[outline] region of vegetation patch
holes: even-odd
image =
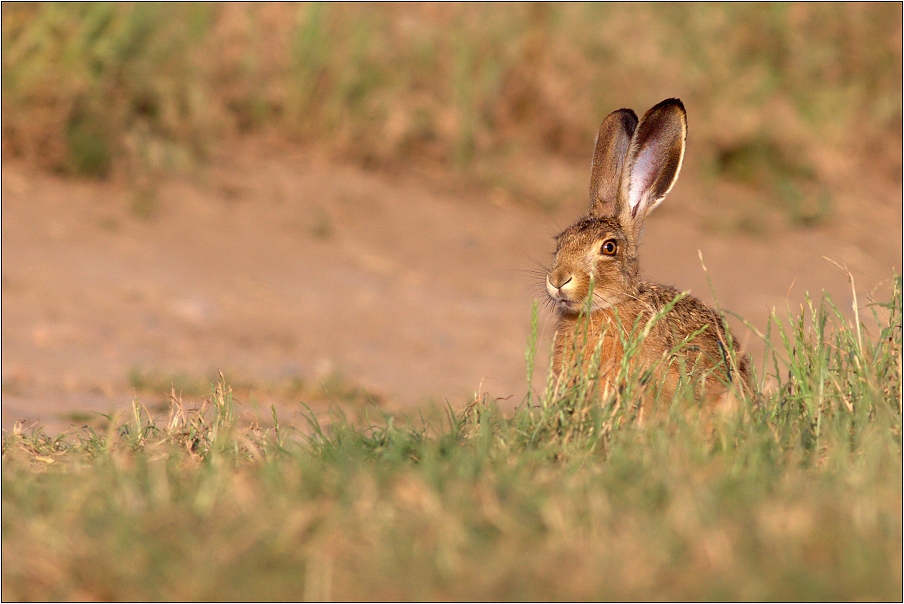
[[[207,600],[442,599],[475,600],[557,599],[886,600],[899,598],[902,590],[901,277],[897,275],[892,299],[857,307],[879,326],[868,332],[864,316],[848,323],[827,296],[786,318],[773,317],[763,337],[768,345],[757,394],[743,397],[736,409],[713,412],[680,395],[644,417],[639,414],[636,375],[601,397],[589,378],[549,376],[545,392],[531,393],[512,417],[503,416],[483,397],[458,410],[428,411],[409,419],[375,410],[370,422],[349,422],[337,404],[328,423],[309,413],[306,428],[253,424],[241,421],[228,384],[221,379],[196,409],[175,396],[169,413],[154,419],[137,403],[130,420],[100,433],[87,429],[51,438],[39,429],[4,434],[2,470],[3,599]],[[529,372],[533,371],[536,330],[527,351]]]
[[[157,172],[194,166],[233,137],[258,132],[280,140],[318,146],[330,153],[371,167],[440,167],[492,186],[511,178],[510,164],[537,156],[559,156],[584,163],[600,118],[620,106],[646,107],[663,98],[680,95],[690,110],[695,156],[721,163],[732,173],[757,170],[755,177],[779,185],[801,166],[810,172],[803,180],[792,174],[797,195],[809,198],[809,179],[823,185],[838,179],[836,163],[819,160],[825,147],[841,149],[896,177],[900,174],[901,88],[901,12],[896,4],[703,4],[692,7],[661,5],[361,5],[326,4],[214,5],[14,3],[2,7],[3,157],[21,156],[51,169],[98,177],[117,171],[141,183]],[[817,199],[789,212],[793,221],[822,221]],[[530,201],[533,188],[523,185],[510,191]],[[794,193],[766,190],[793,205]]]

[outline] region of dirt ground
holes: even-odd
[[[165,400],[165,391],[135,392],[136,375],[209,379],[222,369],[228,380],[250,384],[245,403],[275,404],[282,416],[297,413],[299,400],[330,399],[317,384],[338,378],[367,389],[387,408],[412,409],[431,400],[461,408],[478,388],[514,407],[526,393],[524,356],[533,300],[541,298],[542,278],[531,272],[551,258],[554,235],[585,211],[586,197],[577,194],[550,213],[501,193],[445,184],[441,179],[400,170],[392,174],[371,172],[309,151],[268,149],[266,145],[247,141],[191,176],[169,176],[156,183],[156,197],[145,208],[127,184],[66,179],[6,160],[2,172],[2,427],[9,431],[16,421],[40,422],[51,431],[84,424],[84,412],[125,410],[132,400]],[[887,294],[893,271],[901,272],[901,181],[867,177],[835,186],[834,217],[824,225],[756,234],[711,228],[717,217],[693,200],[712,186],[682,175],[668,199],[646,222],[640,266],[650,279],[688,290],[707,301],[713,300],[698,254],[700,250],[721,305],[762,328],[771,309],[797,308],[806,292],[829,291],[842,309],[850,314],[852,295],[846,274],[823,257],[846,264],[855,278],[861,307],[872,290],[879,299]],[[556,164],[540,169],[537,178],[587,183],[586,165]],[[541,384],[554,321],[543,310],[537,386]],[[754,353],[761,347],[746,328],[735,331]],[[300,382],[305,386],[288,394],[270,385]],[[728,205],[735,193],[719,184]]]

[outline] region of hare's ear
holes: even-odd
[[[623,163],[638,121],[636,114],[630,109],[620,109],[609,114],[602,123],[596,140],[591,172],[589,216],[597,218],[618,214],[617,204]]]
[[[659,204],[675,183],[683,160],[687,130],[687,119],[683,104],[677,99],[667,99],[654,106],[643,116],[632,139],[622,172],[619,195],[620,214],[624,222],[639,226],[649,212]]]

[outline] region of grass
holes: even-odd
[[[829,209],[819,192],[839,178],[837,162],[820,160],[826,147],[841,149],[869,166],[899,177],[901,137],[901,8],[893,3],[848,4],[554,5],[216,5],[13,3],[2,7],[3,157],[22,156],[55,171],[98,177],[121,172],[144,190],[159,172],[191,168],[233,137],[257,132],[326,149],[330,153],[373,167],[436,165],[492,186],[510,180],[510,165],[529,156],[558,155],[585,164],[600,119],[615,108],[630,105],[641,111],[668,96],[681,96],[691,110],[693,157],[718,177],[738,181],[773,200],[794,224],[821,222]],[[519,198],[529,198],[533,183],[505,183]]]
[[[747,397],[734,413],[712,414],[680,396],[641,420],[635,404],[638,388],[632,377],[605,398],[588,396],[595,386],[586,379],[550,377],[546,391],[532,393],[511,417],[501,416],[489,400],[477,398],[460,410],[425,411],[412,420],[375,411],[369,423],[349,422],[338,405],[327,423],[310,414],[306,428],[241,423],[228,383],[220,379],[197,410],[175,398],[169,414],[155,421],[137,403],[132,419],[101,434],[87,430],[51,437],[38,429],[4,435],[2,473],[3,599],[208,600],[333,599],[468,600],[567,599],[896,600],[902,596],[901,276],[896,276],[892,299],[856,309],[875,318],[877,329],[867,331],[865,317],[849,323],[827,297],[770,322],[756,397]],[[528,373],[533,371],[536,330],[528,343]]]
[[[241,394],[243,400],[253,400],[258,395],[275,395],[282,399],[302,398],[319,402],[327,401],[349,405],[379,404],[383,399],[382,395],[367,390],[354,383],[339,369],[326,374],[320,381],[307,383],[299,376],[264,382],[256,380],[231,379],[230,390]],[[183,397],[199,398],[210,393],[211,375],[223,377],[221,371],[208,375],[191,375],[183,373],[173,374],[142,370],[136,367],[131,370],[128,375],[129,385],[137,395],[164,395],[168,398]]]

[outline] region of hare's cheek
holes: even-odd
[[[591,281],[593,289],[598,289],[599,277],[595,275],[585,274],[580,278],[575,291],[575,297],[578,299],[582,299],[586,298],[590,291],[591,287]]]
[[[619,263],[613,259],[606,259],[598,261],[596,272],[596,279],[599,284],[606,284],[617,283],[621,281],[621,273]]]
[[[611,265],[612,263],[610,259],[604,259],[596,259],[594,265],[594,275],[597,279],[604,278],[608,277],[611,272]]]

